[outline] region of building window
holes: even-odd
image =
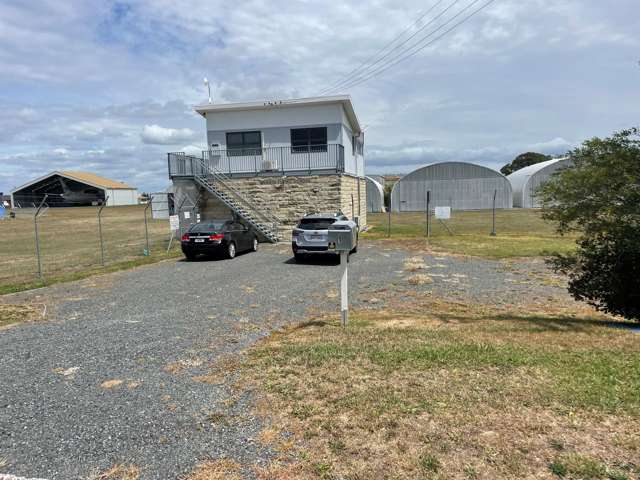
[[[229,156],[262,155],[262,150],[261,131],[250,131],[248,132],[232,132],[226,133],[226,139],[227,153]]]
[[[293,153],[312,152],[327,152],[327,127],[319,127],[317,128],[311,128],[291,129],[291,144]]]
[[[363,155],[363,137],[362,139],[358,136],[353,135],[352,138],[352,153],[354,156],[357,155]]]

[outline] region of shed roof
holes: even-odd
[[[109,179],[89,172],[73,171],[62,171],[60,173],[67,177],[84,183],[88,183],[100,187],[112,189],[126,189],[128,190],[137,188],[130,186],[123,182]]]
[[[349,95],[334,95],[332,96],[325,96],[283,100],[265,101],[246,102],[242,103],[208,104],[197,105],[194,110],[203,116],[208,112],[240,111],[245,110],[265,110],[277,108],[285,108],[299,106],[308,106],[334,104],[342,104],[346,114],[351,124],[352,129],[354,133],[361,133],[362,130]]]
[[[109,189],[134,190],[137,188],[125,183],[109,179],[89,172],[71,171],[54,171],[30,181],[18,187],[14,188],[11,192],[13,193],[53,176],[57,175],[96,187],[100,188]]]

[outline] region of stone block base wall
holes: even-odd
[[[269,212],[279,219],[280,227],[279,235],[283,241],[288,241],[292,229],[304,214],[318,212],[333,212],[340,210],[351,218],[358,216],[361,227],[366,225],[366,180],[346,175],[311,175],[309,176],[232,178],[231,182],[233,186],[260,208]],[[210,193],[201,189],[199,209],[202,219],[231,217],[232,213],[226,206]]]

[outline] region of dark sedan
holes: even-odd
[[[234,258],[237,252],[252,250],[257,252],[258,246],[258,239],[255,231],[238,221],[230,220],[208,220],[192,225],[187,232],[181,237],[181,247],[186,258],[191,260],[200,254],[211,255],[222,254],[230,259]]]

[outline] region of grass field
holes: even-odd
[[[73,279],[106,270],[101,266],[101,258],[96,207],[77,207],[73,208],[51,208],[38,220],[42,267],[45,281],[50,283],[67,279]],[[103,210],[102,225],[105,253],[105,263],[110,270],[125,268],[165,258],[170,233],[167,220],[152,220],[148,211],[148,229],[152,257],[145,257],[144,205],[120,207],[108,207]],[[17,218],[0,220],[0,294],[41,285],[37,278],[37,267],[33,216],[19,213]]]
[[[580,306],[549,306],[543,310],[505,310],[494,307],[446,302],[418,294],[412,302],[390,298],[388,309],[356,311],[347,330],[341,328],[336,317],[320,317],[269,337],[251,353],[245,372],[261,394],[260,412],[272,422],[259,438],[280,453],[280,458],[267,467],[258,478],[359,479],[489,479],[556,478],[624,480],[637,479],[640,472],[640,359],[637,334],[604,326],[603,318]]]
[[[432,218],[432,229],[430,239],[426,239],[426,216],[421,213],[397,213],[391,215],[391,236],[389,241],[408,240],[425,240],[434,249],[455,253],[495,258],[524,257],[545,255],[552,252],[567,252],[574,248],[575,236],[561,236],[556,233],[553,225],[542,220],[538,210],[513,209],[496,211],[496,237],[490,236],[492,228],[492,211],[456,211],[452,213],[452,218],[446,221],[446,227],[439,221]],[[370,229],[362,238],[375,239],[387,241],[388,214],[369,214],[367,216]]]

